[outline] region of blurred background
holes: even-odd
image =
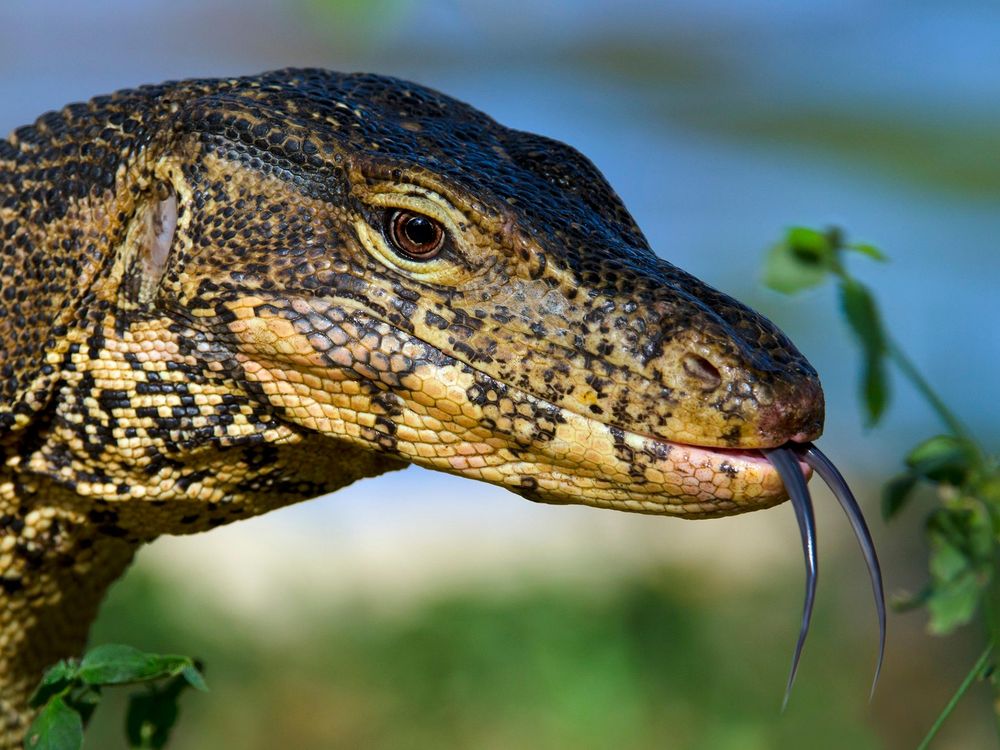
[[[172,78],[237,75],[302,64],[386,73],[423,82],[473,104],[505,124],[565,140],[589,155],[617,189],[660,255],[769,315],[794,339],[823,376],[829,407],[823,447],[842,467],[868,509],[890,592],[919,591],[926,576],[922,526],[930,496],[887,526],[878,517],[878,492],[912,442],[939,429],[921,401],[901,384],[884,426],[865,431],[856,398],[857,355],[828,290],[791,300],[763,290],[759,282],[763,253],[788,225],[842,225],[854,239],[876,243],[893,258],[889,265],[858,262],[858,272],[879,294],[889,328],[986,446],[1000,444],[997,400],[1000,251],[1000,8],[986,1],[683,0],[668,2],[573,0],[284,0],[6,1],[0,5],[0,130],[9,131],[49,109],[120,88]],[[788,709],[778,712],[802,603],[802,562],[790,507],[725,520],[686,522],[578,508],[537,506],[491,487],[411,468],[266,516],[198,536],[156,541],[111,593],[93,637],[205,658],[211,694],[185,698],[175,748],[710,748],[907,748],[915,746],[974,660],[983,636],[970,628],[944,640],[927,635],[924,613],[891,614],[887,662],[877,694],[867,701],[878,638],[867,577],[846,522],[825,490],[816,489],[822,573],[815,625]],[[988,691],[977,688],[950,719],[935,748],[995,748]],[[120,707],[101,707],[88,748],[122,747]]]

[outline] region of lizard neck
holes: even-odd
[[[109,585],[125,570],[138,546],[136,541],[99,533],[77,496],[45,480],[22,481],[8,468],[0,469],[0,647],[0,750],[20,747],[21,738],[34,714],[27,702],[45,668],[62,658],[77,655],[83,648],[91,623]]]
[[[358,479],[405,466],[402,461],[315,435],[281,434],[278,444],[271,444],[266,437],[252,436],[249,442],[223,446],[209,443],[190,450],[155,442],[161,450],[177,448],[162,465],[133,465],[115,450],[119,446],[110,438],[100,456],[80,449],[71,425],[101,424],[100,415],[77,412],[80,401],[58,399],[26,429],[0,438],[0,750],[13,750],[19,743],[34,714],[27,701],[45,669],[60,659],[79,655],[108,586],[122,575],[138,548],[161,534],[188,534],[249,517],[341,487]],[[161,497],[125,492],[124,487],[145,487],[136,478],[144,472],[166,489]]]

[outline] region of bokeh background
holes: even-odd
[[[934,500],[926,497],[888,527],[878,518],[878,491],[910,443],[938,429],[930,412],[901,385],[885,425],[866,432],[856,402],[857,357],[828,290],[791,301],[763,290],[759,281],[763,252],[789,224],[842,225],[855,238],[879,244],[893,259],[887,266],[859,263],[858,273],[878,291],[890,328],[986,445],[1000,444],[996,383],[1000,366],[1000,211],[1000,8],[986,1],[681,0],[656,4],[639,0],[429,0],[143,0],[5,0],[0,6],[0,130],[10,130],[55,107],[114,89],[176,77],[237,75],[296,64],[387,73],[430,84],[483,109],[505,124],[560,138],[587,153],[612,181],[659,254],[765,312],[790,334],[823,375],[830,410],[823,445],[860,491],[881,550],[889,591],[919,590],[924,578],[923,516]],[[816,622],[789,708],[778,713],[801,604],[802,566],[793,514],[786,506],[744,517],[695,523],[578,508],[536,506],[494,488],[410,468],[277,513],[199,536],[156,541],[111,593],[93,637],[205,658],[211,694],[185,698],[175,748],[710,748],[907,748],[915,745],[972,663],[983,636],[969,628],[946,640],[928,636],[923,613],[891,614],[888,662],[874,700],[867,696],[877,640],[866,574],[846,524],[829,495],[817,489],[822,575]],[[987,691],[975,690],[952,717],[935,748],[995,748]],[[113,702],[99,711],[88,748],[121,747],[121,711]]]

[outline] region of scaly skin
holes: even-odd
[[[188,81],[125,91],[48,114],[0,143],[0,596],[0,722],[7,747],[15,747],[31,715],[25,700],[46,664],[79,652],[106,586],[121,574],[138,546],[164,534],[192,533],[264,512],[412,463],[498,484],[532,500],[690,517],[713,517],[768,507],[785,499],[781,481],[754,449],[813,439],[822,429],[823,401],[815,371],[769,321],[655,256],[622,203],[589,161],[562,143],[504,128],[476,110],[424,87],[388,78],[303,69],[239,79]],[[432,218],[447,233],[441,251],[425,261],[404,256],[385,227],[399,209]]]

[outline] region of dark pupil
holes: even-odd
[[[435,244],[437,237],[437,232],[435,226],[429,219],[420,216],[408,219],[404,224],[404,232],[406,239],[418,246]]]

